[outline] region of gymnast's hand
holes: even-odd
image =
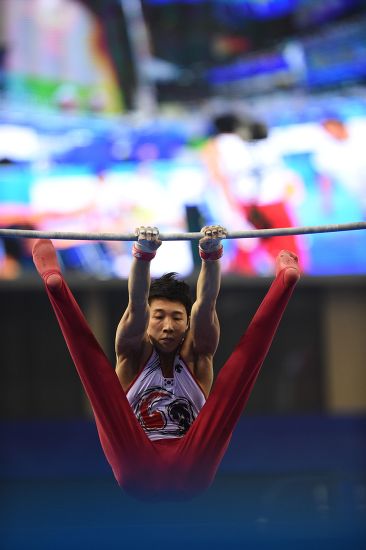
[[[159,238],[159,231],[157,227],[141,226],[135,229],[135,234],[138,239],[134,245],[136,249],[144,253],[150,254],[155,253],[157,249],[161,246],[162,242]]]
[[[212,260],[219,259],[222,255],[223,248],[221,240],[227,237],[227,230],[223,227],[219,225],[213,225],[211,226],[206,226],[201,229],[201,233],[205,236],[199,240],[199,250],[201,258],[207,260]]]

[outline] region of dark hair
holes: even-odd
[[[235,115],[230,113],[226,113],[218,116],[214,118],[213,123],[214,132],[218,134],[223,133],[235,133],[238,128],[240,124],[239,119]]]
[[[254,141],[257,141],[268,138],[268,130],[267,126],[263,123],[259,122],[254,122],[252,123],[251,123],[249,128],[250,132],[250,139]]]
[[[188,317],[190,316],[192,305],[192,300],[189,285],[182,280],[177,279],[178,274],[174,272],[170,272],[165,274],[161,277],[152,281],[150,286],[149,299],[149,304],[155,298],[160,298],[178,302],[184,305]]]

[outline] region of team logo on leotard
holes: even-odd
[[[136,416],[141,425],[145,431],[150,432],[157,431],[162,434],[173,436],[182,436],[187,432],[195,417],[194,416],[192,405],[189,400],[183,397],[176,398],[174,394],[161,387],[153,387],[139,395],[137,402],[133,406]]]
[[[166,398],[170,393],[161,388],[152,388],[141,395],[135,411],[137,418],[144,429],[148,431],[157,430],[161,430],[166,426],[167,422],[166,416],[162,410],[155,408],[162,398]]]
[[[168,408],[168,413],[171,420],[176,423],[179,433],[183,435],[187,432],[193,421],[194,417],[191,403],[185,398],[178,398],[171,403]]]

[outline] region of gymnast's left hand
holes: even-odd
[[[213,225],[209,226],[206,226],[201,229],[201,233],[205,236],[199,240],[199,245],[200,249],[206,253],[214,252],[218,250],[222,247],[221,240],[227,238],[227,229],[219,225]]]

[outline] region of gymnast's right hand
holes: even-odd
[[[147,254],[155,254],[157,249],[161,246],[162,242],[159,238],[159,231],[157,227],[141,226],[135,229],[135,234],[137,237],[137,242],[134,243],[134,247],[136,251]]]

